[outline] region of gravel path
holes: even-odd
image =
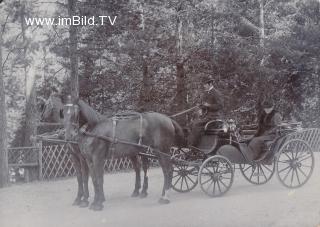
[[[271,181],[265,185],[259,186],[252,185],[237,173],[232,189],[224,196],[219,198],[208,198],[198,186],[191,192],[183,194],[171,192],[171,203],[167,205],[159,205],[158,201],[163,181],[161,169],[151,169],[149,173],[149,196],[144,199],[130,197],[134,184],[134,172],[105,175],[105,183],[104,187],[107,200],[103,211],[95,212],[85,208],[71,207],[76,191],[76,178],[47,182],[39,182],[12,186],[0,190],[0,227],[67,227],[71,226],[84,227],[106,226],[111,227],[125,226],[138,227],[176,227],[180,226],[185,227],[220,227],[228,226],[232,227],[243,226],[247,227],[274,226],[292,226],[320,227],[320,169],[319,165],[320,155],[316,154],[316,163],[313,175],[308,183],[300,189],[290,190],[282,186],[275,175]],[[90,186],[90,192],[94,191]]]

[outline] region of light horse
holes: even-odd
[[[169,203],[168,193],[171,187],[173,169],[170,157],[170,148],[175,144],[182,144],[184,141],[184,135],[180,126],[170,118],[162,114],[154,112],[150,112],[134,115],[118,120],[115,118],[110,118],[100,121],[92,119],[91,115],[95,111],[81,100],[76,100],[71,103],[67,104],[64,113],[64,123],[67,133],[66,138],[69,139],[81,134],[78,128],[74,123],[78,117],[84,119],[87,123],[87,131],[83,133],[78,142],[81,152],[86,159],[92,177],[95,195],[90,208],[95,210],[99,210],[103,209],[103,203],[105,200],[103,186],[104,164],[107,157],[116,156],[125,156],[130,157],[134,165],[137,161],[139,152],[146,153],[146,149],[143,150],[140,146],[135,146],[122,143],[124,141],[136,144],[140,143],[150,148],[159,161],[164,177],[164,182],[161,196],[159,200],[160,203]],[[134,194],[139,192],[140,187],[136,180]],[[146,190],[147,185],[144,184],[143,190]],[[136,170],[136,176],[138,175]]]

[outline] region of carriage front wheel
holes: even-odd
[[[197,166],[190,166],[185,160],[185,158],[183,154],[178,154],[173,156],[173,172],[172,183],[171,185],[173,190],[184,193],[192,190],[197,186],[198,182],[198,175],[199,167]],[[178,161],[181,160],[182,158],[182,161]]]
[[[199,183],[203,192],[212,197],[217,197],[222,195],[226,193],[231,187],[233,182],[234,172],[233,167],[231,163],[228,159],[224,157],[219,155],[215,155],[210,157],[204,161],[200,168],[198,178]]]
[[[294,139],[287,142],[280,148],[276,164],[277,172],[278,177],[281,183],[286,187],[291,188],[295,188],[299,187],[303,185],[308,181],[312,174],[314,166],[314,157],[312,148],[305,141],[298,139]]]

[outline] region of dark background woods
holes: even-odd
[[[132,0],[95,0],[91,1],[61,0],[45,3],[35,0],[12,0],[3,2],[1,9],[1,44],[2,66],[0,81],[4,80],[6,100],[7,130],[1,132],[8,135],[8,140],[12,146],[30,145],[30,135],[34,134],[38,114],[44,101],[54,91],[67,90],[77,94],[100,112],[107,114],[129,109],[144,111],[156,111],[168,114],[175,113],[195,105],[200,96],[202,77],[210,75],[214,78],[216,87],[223,93],[225,100],[224,110],[227,117],[236,118],[239,123],[254,123],[259,101],[266,96],[272,96],[287,119],[294,118],[303,122],[306,127],[319,127],[319,94],[320,84],[319,75],[320,19],[319,1],[315,0],[215,0],[166,0],[162,1]],[[115,25],[95,26],[27,26],[24,22],[23,17],[65,17],[74,15],[85,16],[117,16]],[[186,123],[186,119],[179,119],[182,123]]]

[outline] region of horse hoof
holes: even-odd
[[[91,210],[96,211],[101,211],[103,209],[103,205],[101,204],[94,204],[96,205],[91,205],[90,208]]]
[[[169,204],[170,202],[170,200],[168,199],[160,198],[159,201],[160,204]]]
[[[79,203],[79,207],[84,208],[89,206],[89,202],[88,201],[82,200],[80,204]]]
[[[131,195],[131,197],[138,197],[139,195],[139,191],[134,191]]]
[[[74,206],[79,206],[81,204],[81,200],[79,199],[75,199],[75,201],[71,204]]]
[[[148,195],[148,193],[146,192],[141,192],[140,197],[141,198],[146,198]]]

